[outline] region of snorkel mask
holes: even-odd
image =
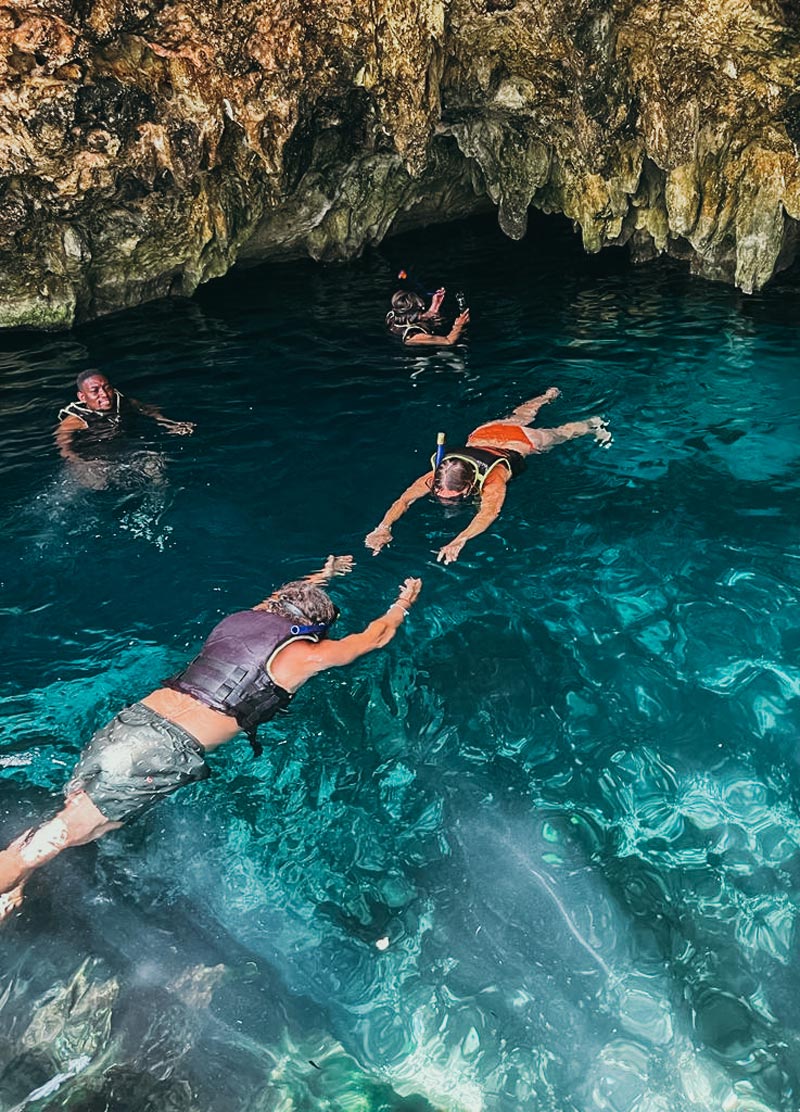
[[[441,494],[432,485],[431,490],[431,497],[444,508],[456,511],[462,508],[474,494],[474,486],[471,486],[466,490],[458,494],[446,496]]]
[[[293,624],[290,628],[290,634],[294,636],[315,635],[326,637],[330,628],[340,616],[340,609],[334,604],[334,615],[330,623],[319,622],[315,623],[309,621],[306,615],[294,604],[281,600],[281,609],[301,620],[298,624]]]

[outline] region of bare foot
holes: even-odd
[[[594,416],[587,421],[589,429],[594,435],[596,440],[601,446],[608,447],[613,441],[613,437],[607,426],[607,421],[602,417],[598,416]]]
[[[19,884],[17,887],[5,893],[0,894],[0,922],[6,920],[14,911],[18,910],[22,903],[23,899],[23,885]]]

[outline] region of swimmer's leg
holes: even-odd
[[[543,406],[554,400],[560,395],[560,391],[555,387],[551,387],[542,395],[522,403],[512,411],[510,415],[504,419],[504,423],[526,425],[533,421],[535,417]]]
[[[567,423],[561,426],[549,429],[536,429],[526,428],[525,432],[537,452],[546,451],[559,444],[592,433],[600,444],[610,444],[612,436],[604,419],[596,416],[587,420]]]
[[[22,901],[23,886],[33,871],[53,859],[65,849],[89,843],[111,830],[119,828],[123,823],[108,820],[84,792],[77,792],[69,796],[61,812],[40,826],[25,832],[0,853],[0,922],[17,909]]]

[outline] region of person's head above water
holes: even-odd
[[[79,400],[85,404],[89,409],[97,411],[104,411],[112,408],[114,400],[115,390],[105,375],[95,370],[87,370],[78,375],[76,382]]]
[[[415,320],[425,309],[425,301],[416,293],[405,290],[399,290],[392,297],[392,312],[397,323],[409,323]]]
[[[457,458],[446,458],[435,468],[431,485],[431,492],[436,498],[449,501],[468,497],[473,491],[476,480],[476,470],[467,461]]]
[[[279,614],[295,622],[299,626],[318,626],[330,627],[339,615],[339,611],[324,590],[302,579],[284,584],[263,604],[263,608],[273,613]]]

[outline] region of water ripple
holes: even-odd
[[[513,243],[483,221],[390,241],[344,268],[296,264],[244,272],[188,301],[163,302],[102,320],[67,337],[5,337],[2,342],[0,631],[6,649],[0,741],[0,819],[9,838],[56,804],[70,764],[93,728],[176,669],[223,613],[259,602],[277,583],[306,573],[332,551],[355,552],[357,573],[332,585],[348,633],[383,611],[405,575],[423,574],[421,601],[389,648],[299,691],[290,715],[264,728],[265,756],[255,763],[242,739],[210,756],[214,777],[161,804],[136,824],[64,859],[31,883],[28,908],[2,937],[0,1087],[5,1102],[48,1099],[80,1107],[215,1107],[223,1074],[231,1110],[276,1100],[294,1108],[619,1112],[783,1112],[796,1106],[800,984],[795,968],[800,879],[798,459],[794,278],[753,299],[691,279],[671,262],[631,271],[615,254],[586,259],[568,229]],[[615,435],[607,452],[580,438],[536,459],[510,487],[503,515],[448,568],[434,554],[467,521],[423,500],[395,526],[392,548],[373,559],[362,540],[395,496],[423,470],[441,428],[451,441],[554,383],[563,395],[540,413],[540,427],[605,412]],[[146,427],[90,489],[53,451],[54,418],[86,366],[104,368],[128,392],[198,426],[190,439]],[[387,344],[380,325],[398,267],[414,265],[427,282],[468,289],[475,323],[456,351],[421,353]]]

